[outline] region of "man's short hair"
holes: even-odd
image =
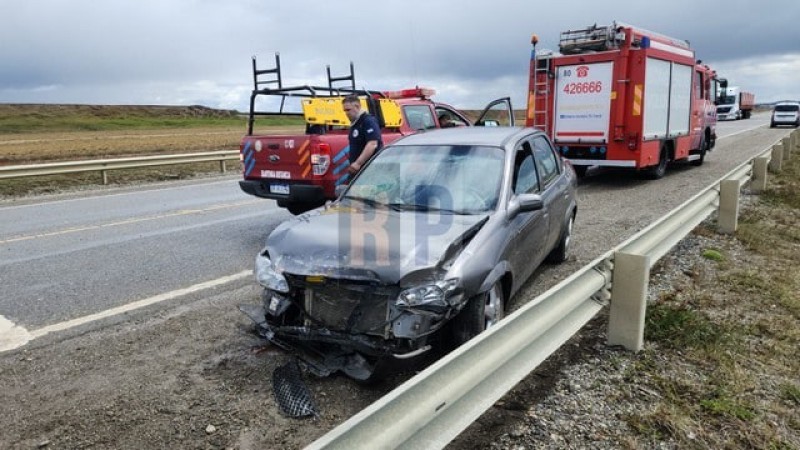
[[[344,97],[342,101],[343,105],[345,103],[351,103],[360,104],[361,103],[359,97],[356,95],[352,95],[352,94]]]

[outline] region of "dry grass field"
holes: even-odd
[[[138,155],[170,154],[238,149],[239,142],[246,129],[246,118],[235,111],[218,110],[202,107],[62,105],[26,105],[0,104],[0,166],[35,164],[58,161],[117,158]],[[100,173],[79,173],[66,175],[0,180],[0,196],[18,196],[100,184],[102,180]],[[116,171],[110,173],[109,182],[117,184],[185,178],[220,171],[217,162],[192,165],[164,166],[154,168]],[[277,132],[297,132],[303,129],[295,120],[277,119],[268,124]]]
[[[213,109],[201,106],[90,105],[26,104],[0,104],[0,166],[36,164],[60,161],[118,158],[122,157],[227,150],[237,150],[247,126],[246,115],[235,111]],[[101,173],[87,173],[0,180],[0,197],[14,197],[96,186],[102,183]],[[219,163],[202,163],[191,165],[162,166],[153,168],[121,170],[109,172],[109,182],[113,185],[190,178],[219,172]],[[269,117],[256,120],[257,131],[268,133],[303,133],[303,125],[299,118],[287,117]],[[524,124],[524,111],[515,111],[517,124]],[[481,111],[465,110],[465,114],[474,121]],[[232,164],[228,164],[229,170],[239,170]],[[494,114],[490,118],[507,120]]]

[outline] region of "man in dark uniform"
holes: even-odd
[[[361,109],[361,102],[357,95],[349,95],[343,99],[343,108],[351,124],[348,138],[349,142],[349,158],[350,164],[347,170],[350,175],[354,175],[360,170],[364,163],[370,159],[375,152],[382,148],[383,144],[380,127],[376,118],[365,111]]]

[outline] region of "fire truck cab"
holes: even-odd
[[[695,54],[688,42],[616,22],[609,26],[595,26],[560,33],[559,54],[537,53],[535,36],[531,55],[526,125],[540,128],[549,135],[563,156],[569,159],[581,177],[590,166],[629,168],[639,170],[654,179],[664,176],[668,164],[674,161],[686,161],[701,165],[706,155],[716,144],[716,102],[721,80],[717,80],[715,71],[695,59]]]

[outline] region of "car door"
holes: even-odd
[[[544,210],[548,213],[549,231],[544,248],[545,254],[549,253],[549,249],[553,248],[559,240],[561,232],[566,222],[570,199],[569,194],[569,180],[563,174],[564,168],[562,162],[545,136],[539,135],[530,139],[540,185],[540,192],[544,205]]]
[[[546,209],[527,212],[522,212],[513,217],[510,224],[509,255],[510,262],[515,272],[515,282],[518,286],[527,280],[546,255],[545,251],[547,238],[549,231],[549,219]],[[540,187],[539,177],[534,160],[533,150],[530,139],[525,139],[518,143],[515,149],[514,166],[512,171],[511,190],[512,196],[529,193],[539,193]]]
[[[503,97],[492,101],[486,106],[473,126],[515,126],[515,122],[514,113],[510,97]]]

